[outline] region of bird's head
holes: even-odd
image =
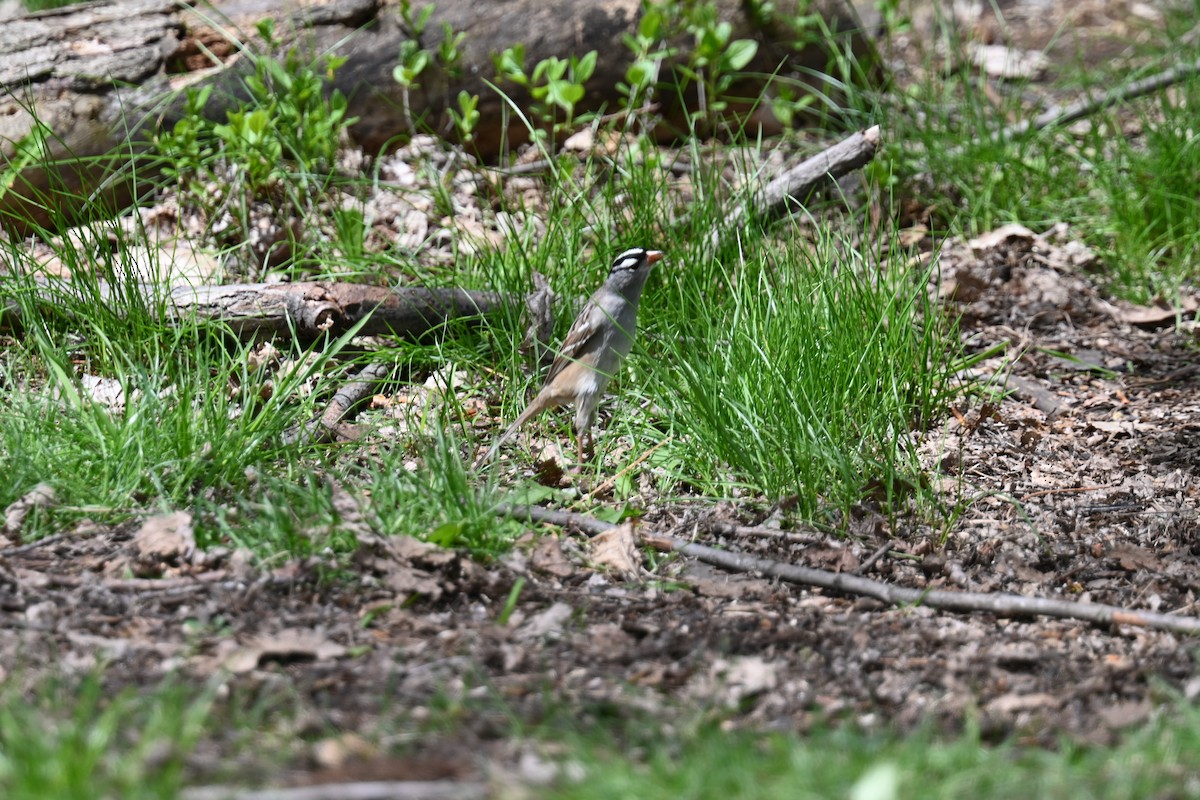
[[[650,267],[662,260],[664,255],[661,251],[638,248],[631,248],[623,252],[616,257],[610,270],[610,277],[615,277],[624,274],[633,274],[648,271]]]

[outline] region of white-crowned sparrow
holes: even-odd
[[[574,322],[546,377],[543,387],[520,415],[477,463],[481,464],[490,460],[502,445],[528,420],[545,410],[571,403],[575,405],[574,426],[578,441],[579,461],[583,461],[585,436],[589,439],[603,391],[631,349],[636,329],[638,308],[645,283],[652,266],[663,258],[663,252],[633,247],[623,252],[615,259],[605,282],[591,297]]]

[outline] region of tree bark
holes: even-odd
[[[497,3],[473,0],[439,0],[423,37],[421,46],[435,51],[445,25],[467,34],[462,47],[462,75],[454,76],[432,64],[408,99],[414,114],[435,129],[443,125],[446,108],[455,104],[459,90],[479,95],[480,126],[473,146],[488,160],[507,147],[529,140],[528,127],[487,83],[495,82],[517,108],[528,110],[531,99],[527,91],[516,85],[497,80],[492,57],[516,43],[525,44],[527,72],[543,58],[581,56],[594,49],[598,53],[597,66],[578,111],[614,110],[621,96],[617,90],[634,58],[623,38],[635,33],[642,15],[640,0],[506,0]],[[758,52],[743,72],[763,75],[765,79],[742,81],[730,94],[755,102],[770,75],[795,78],[812,73],[823,73],[831,57],[828,47],[794,48],[794,35],[783,21],[806,11],[821,15],[833,30],[843,31],[864,64],[870,63],[868,38],[864,37],[851,0],[777,0],[771,19],[761,19],[751,11],[757,5],[741,0],[716,0],[719,18],[732,26],[731,40],[746,38],[758,41]],[[391,15],[381,15],[380,24],[363,31],[345,46],[350,59],[336,79],[340,89],[351,97],[354,113],[362,117],[353,134],[370,152],[385,146],[391,138],[409,131],[401,114],[402,91],[391,75],[401,43],[409,38]],[[692,42],[682,39],[671,42],[678,52],[664,62],[656,98],[666,119],[675,122],[674,135],[683,132],[684,110],[695,108],[695,92],[679,92],[674,70],[686,61]],[[771,124],[764,113],[755,117],[759,124]],[[334,46],[327,30],[321,43]],[[837,95],[828,85],[821,90]]]
[[[327,333],[345,332],[365,318],[361,335],[385,334],[416,339],[433,334],[455,319],[479,319],[499,312],[515,301],[499,293],[458,289],[390,288],[335,282],[300,282],[296,283],[175,286],[166,291],[164,307],[167,321],[176,324],[193,318],[223,323],[240,336],[249,337],[262,333],[275,333],[311,339]],[[59,311],[69,313],[64,296],[81,290],[71,284],[53,284],[39,280],[36,289],[37,301]],[[0,326],[15,327],[22,325],[20,306],[10,300],[0,307]],[[110,305],[117,293],[109,283],[97,284],[99,299]],[[153,305],[158,294],[154,287],[139,288],[144,301]]]
[[[121,146],[129,130],[140,128],[146,113],[170,91],[164,65],[185,33],[175,0],[124,0],[120,3],[93,3],[40,12],[0,24],[0,174],[8,180],[0,183],[0,225],[24,234],[32,224],[47,227],[68,227],[82,218],[87,199],[130,155]],[[118,182],[103,200],[124,205],[130,196],[128,183]]]
[[[151,131],[172,125],[182,116],[183,98],[168,91],[192,79],[179,73],[205,64],[197,40],[219,53],[237,53],[212,30],[212,20],[171,0],[119,0],[37,13],[0,25],[0,153],[10,184],[0,184],[0,223],[24,234],[33,225],[60,229],[97,215],[97,206],[123,208],[136,189],[130,180],[114,179]],[[633,58],[622,38],[635,31],[641,14],[640,0],[439,0],[420,44],[435,51],[445,25],[465,34],[459,71],[452,75],[431,64],[408,99],[413,118],[437,132],[446,130],[446,110],[463,90],[480,96],[475,148],[485,160],[528,138],[527,127],[487,83],[496,76],[491,57],[508,47],[523,42],[529,71],[541,59],[598,52],[599,59],[578,112],[616,108],[617,88]],[[264,0],[239,22],[270,16],[286,20],[276,28],[303,50],[315,53],[334,52],[349,59],[336,74],[335,86],[350,99],[350,113],[360,118],[351,135],[371,154],[411,133],[402,110],[402,92],[392,77],[401,43],[408,39],[395,9],[376,0],[335,0],[327,5],[297,10],[295,0]],[[846,33],[856,54],[869,64],[869,40],[862,35],[851,0],[776,0],[773,16],[764,20],[746,0],[715,0],[720,18],[732,25],[732,38],[754,38],[760,47],[745,72],[796,77],[824,70],[830,47],[794,48],[786,15],[806,10],[820,14],[831,28]],[[253,64],[241,57],[230,68],[198,80],[218,84],[206,113],[218,121],[246,95],[243,80]],[[685,61],[690,41],[677,41],[678,53],[664,63],[657,99],[666,120],[679,122],[695,97],[672,84],[675,66]],[[523,89],[503,82],[500,87],[520,109],[527,109],[530,98]],[[734,94],[755,99],[762,82],[735,86]],[[41,142],[47,156],[28,158],[28,152]],[[236,16],[233,0],[225,0],[229,15]]]

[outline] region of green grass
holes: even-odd
[[[34,12],[60,8],[75,4],[85,2],[85,0],[23,0],[23,4],[27,11]]]
[[[1172,300],[1181,286],[1200,279],[1200,229],[1195,224],[1200,208],[1193,178],[1200,167],[1200,147],[1194,131],[1194,109],[1200,98],[1200,76],[1192,75],[1167,90],[1101,110],[1067,128],[1059,126],[1017,135],[999,144],[992,137],[1015,120],[1030,119],[1042,110],[1021,104],[1033,86],[992,84],[996,92],[986,93],[975,70],[966,66],[965,39],[948,23],[938,41],[950,56],[936,58],[931,49],[924,67],[924,78],[880,101],[889,138],[900,144],[896,170],[903,184],[918,176],[911,188],[936,225],[973,236],[1008,222],[1020,222],[1040,232],[1061,221],[1102,254],[1105,270],[1097,277],[1117,294],[1142,303],[1157,298]],[[1167,20],[1138,55],[1139,69],[1118,60],[1105,65],[1064,64],[1061,89],[1070,100],[1084,93],[1095,98],[1117,87],[1176,65],[1194,62],[1194,46],[1188,43],[1195,16],[1182,6],[1162,9]]]
[[[64,507],[61,514],[42,517],[46,526],[65,524],[76,508],[118,516],[145,507],[186,507],[199,498],[222,499],[251,487],[253,474],[285,467],[297,457],[296,448],[281,443],[282,432],[311,418],[315,403],[300,390],[326,370],[350,337],[320,342],[306,350],[297,350],[274,368],[255,368],[250,345],[237,343],[217,327],[188,318],[171,325],[162,301],[140,295],[136,274],[106,269],[114,292],[102,299],[93,277],[99,265],[74,263],[74,283],[50,280],[40,290],[29,275],[5,278],[26,326],[22,340],[7,347],[0,362],[0,380],[12,389],[0,394],[0,448],[12,479],[0,488],[0,506],[11,502],[40,481],[52,482]],[[83,376],[106,379],[122,399],[114,403],[99,399],[85,387]]]
[[[1088,746],[1061,739],[1053,750],[985,742],[974,727],[957,737],[945,738],[926,730],[903,736],[887,732],[866,733],[849,727],[819,728],[805,735],[728,730],[709,724],[695,730],[657,734],[636,733],[621,741],[606,733],[550,737],[561,760],[582,769],[582,777],[541,796],[558,800],[590,800],[594,798],[628,798],[694,800],[851,797],[855,800],[926,798],[1005,800],[1034,797],[1049,800],[1137,800],[1200,797],[1200,713],[1185,705],[1131,733],[1115,746]]]
[[[898,248],[883,264],[836,235],[816,231],[811,243],[797,230],[794,237],[752,244],[732,262],[717,264],[705,274],[682,277],[675,336],[659,336],[670,369],[655,371],[653,392],[679,439],[674,453],[681,461],[690,453],[695,461],[692,483],[700,480],[718,494],[723,464],[731,467],[738,482],[771,498],[794,497],[801,515],[812,518],[824,505],[842,510],[880,488],[885,496],[918,482],[919,468],[910,448],[910,433],[937,417],[950,390],[950,371],[956,349],[950,328],[927,300],[927,272],[908,268]]]
[[[639,243],[668,252],[646,290],[638,346],[603,409],[605,430],[589,475],[600,481],[653,449],[640,471],[622,475],[613,492],[626,501],[648,484],[657,493],[795,501],[800,516],[819,522],[869,497],[895,510],[924,484],[911,444],[957,390],[950,377],[959,364],[955,329],[924,292],[930,276],[892,241],[833,201],[818,202],[810,213],[840,219],[840,227],[746,224],[713,249],[707,239],[758,176],[755,161],[689,145],[692,191],[685,209],[674,207],[661,154],[640,139],[610,158],[548,154],[544,208],[506,199],[503,210],[539,216],[543,234],[518,233],[504,250],[461,254],[453,268],[438,272],[394,252],[366,252],[360,198],[371,178],[332,180],[329,141],[347,122],[341,98],[320,102],[321,63],[259,59],[247,87],[250,98],[225,125],[197,121],[202,96],[192,96],[192,114],[157,143],[171,168],[156,183],[134,176],[140,197],[174,185],[191,204],[207,202],[195,189],[222,177],[234,163],[248,162],[239,197],[278,198],[304,218],[323,206],[338,210],[272,268],[295,277],[403,279],[522,293],[535,269],[546,274],[560,297],[554,342],[561,341],[580,301],[600,284],[612,253]],[[368,490],[387,501],[376,522],[389,532],[414,532],[491,554],[514,532],[491,520],[488,509],[506,496],[547,497],[546,491],[506,470],[473,474],[465,466],[537,388],[542,374],[517,347],[524,330],[519,308],[479,332],[455,325],[429,344],[406,344],[368,356],[398,362],[397,375],[419,386],[435,369],[466,372],[467,385],[438,399],[427,413],[440,422],[354,459],[329,448],[285,446],[280,434],[311,418],[352,365],[338,355],[348,338],[286,353],[291,369],[252,369],[249,348],[200,323],[166,324],[160,299],[141,297],[124,251],[140,243],[136,235],[117,235],[112,255],[63,247],[60,255],[76,276],[74,289],[58,288],[67,316],[44,317],[24,278],[2,279],[34,326],[27,344],[10,348],[0,365],[5,383],[30,389],[0,395],[0,454],[13,464],[14,483],[0,489],[0,502],[10,502],[41,480],[55,482],[64,510],[40,518],[46,529],[68,522],[71,509],[111,509],[113,516],[150,509],[204,505],[201,541],[259,542],[263,552],[305,550],[302,519],[330,520],[328,481],[303,479],[305,470],[324,473],[358,495]],[[887,147],[868,171],[868,188],[886,186],[900,200],[913,171],[926,175],[922,197],[946,229],[975,233],[1014,219],[1041,229],[1062,218],[1109,256],[1114,288],[1135,297],[1170,296],[1196,271],[1195,197],[1186,180],[1200,165],[1186,110],[1196,103],[1197,81],[1140,104],[1141,138],[1116,136],[1116,111],[1105,112],[1081,135],[1051,129],[1004,144],[981,144],[1014,109],[985,100],[966,70],[950,71],[948,79],[907,88],[892,105],[852,96],[859,122],[881,121],[899,147]],[[83,375],[101,375],[122,385],[127,405],[117,412],[90,399],[79,385]],[[272,142],[260,122],[298,117],[320,119],[322,135]],[[549,414],[533,424],[534,435],[568,438],[567,414]],[[496,429],[478,425],[471,396],[498,399]],[[250,211],[211,197],[207,215],[229,212],[243,231]],[[99,215],[84,222],[97,242],[111,238],[112,227]],[[94,290],[93,274],[118,286],[116,298],[102,301]],[[215,237],[211,244],[245,267],[248,259]],[[436,181],[438,207],[453,205]],[[526,462],[520,439],[508,454]],[[291,93],[270,94],[292,76]],[[329,202],[345,188],[352,203]],[[751,154],[768,143],[743,141]]]
[[[683,487],[721,498],[737,492],[772,499],[796,497],[801,514],[810,518],[829,508],[841,511],[868,495],[892,496],[920,484],[909,436],[936,417],[953,389],[950,378],[957,351],[953,328],[926,299],[927,271],[912,267],[901,248],[862,250],[840,234],[785,225],[778,231],[752,221],[714,251],[708,235],[721,225],[729,204],[741,198],[718,163],[694,152],[696,190],[685,224],[653,224],[670,191],[661,171],[631,158],[620,162],[622,179],[585,198],[584,218],[596,229],[617,233],[596,243],[581,237],[577,220],[553,218],[536,254],[519,249],[497,256],[492,268],[501,276],[542,270],[562,296],[584,298],[603,280],[608,255],[635,244],[662,249],[668,254],[651,278],[643,298],[638,346],[615,382],[607,435],[600,437],[592,469],[599,480],[619,469],[608,454],[629,460],[664,443],[645,463],[655,487],[669,496]],[[542,379],[514,349],[521,329],[492,328],[502,372],[524,376],[505,388],[500,419],[512,419]],[[535,434],[551,431],[563,442],[569,437],[568,415],[549,413],[531,425]],[[608,220],[619,200],[650,212],[623,227]],[[560,341],[573,317],[573,305],[563,304],[554,341]],[[628,480],[615,487],[618,497],[629,495],[634,486]],[[511,449],[518,459],[526,458],[519,440]],[[743,173],[742,184],[751,184],[760,177]]]
[[[183,782],[183,767],[202,735],[211,734],[211,710],[216,687],[194,690],[171,678],[156,686],[129,688],[111,696],[99,671],[82,678],[59,677],[41,680],[27,693],[20,675],[9,675],[0,694],[0,795],[11,800],[90,800],[103,797],[130,798],[176,798]]]
[[[1200,712],[1182,700],[1170,703],[1145,724],[1123,733],[1116,745],[1086,744],[1063,736],[1049,748],[1029,747],[1017,741],[989,742],[970,720],[961,735],[945,736],[928,727],[903,734],[885,728],[867,731],[850,724],[815,723],[805,734],[732,729],[711,718],[691,723],[676,717],[615,716],[601,708],[560,708],[551,700],[549,717],[533,727],[480,699],[464,703],[447,700],[429,704],[438,713],[421,723],[408,718],[409,707],[382,704],[378,722],[354,732],[371,741],[388,739],[401,754],[410,746],[437,750],[439,740],[455,741],[457,729],[480,714],[509,735],[526,739],[549,760],[563,765],[563,778],[550,787],[538,787],[538,795],[549,799],[630,798],[697,800],[729,798],[916,798],[1136,800],[1200,797]],[[218,683],[194,689],[172,676],[153,686],[110,692],[101,670],[80,678],[45,678],[28,687],[23,679],[9,679],[0,695],[0,791],[6,799],[174,798],[187,783],[245,782],[247,766],[256,777],[303,755],[304,746],[295,729],[306,713],[281,686],[255,692],[231,686],[227,698]],[[195,749],[207,737],[220,737],[226,758],[218,763]]]
[[[688,143],[690,197],[676,207],[661,153],[645,138],[610,158],[551,155],[543,206],[500,196],[488,200],[505,211],[537,218],[499,251],[460,252],[450,268],[421,265],[399,251],[367,252],[362,204],[372,179],[332,179],[330,146],[344,121],[343,108],[319,105],[319,70],[295,61],[261,66],[259,100],[226,128],[176,128],[164,153],[178,170],[153,178],[130,167],[125,175],[148,200],[171,184],[201,203],[204,181],[221,180],[232,162],[257,153],[256,174],[242,174],[228,205],[238,241],[210,241],[252,275],[269,268],[283,275],[451,285],[523,293],[540,270],[559,294],[554,343],[565,335],[579,302],[601,283],[613,253],[637,244],[668,252],[646,289],[638,345],[603,406],[604,430],[584,477],[594,482],[619,474],[610,505],[668,503],[680,494],[760,505],[791,498],[799,516],[825,523],[864,499],[883,501],[892,513],[937,506],[903,503],[925,491],[913,444],[958,389],[950,378],[960,365],[955,325],[927,296],[931,275],[896,244],[894,219],[868,221],[849,201],[813,200],[808,224],[749,222],[711,248],[708,237],[757,179],[755,162]],[[52,283],[53,303],[39,301],[18,244],[4,254],[23,269],[0,276],[0,298],[17,303],[26,328],[0,349],[0,508],[44,480],[57,489],[58,505],[34,516],[26,540],[57,532],[85,517],[112,525],[159,509],[193,509],[199,543],[245,546],[264,558],[350,552],[361,525],[384,535],[415,535],[489,558],[504,551],[526,526],[495,520],[491,509],[504,500],[574,502],[578,496],[526,479],[524,440],[515,441],[501,464],[478,473],[468,465],[541,383],[541,372],[518,347],[524,330],[519,307],[479,329],[455,324],[425,342],[386,344],[341,335],[302,348],[279,341],[280,358],[255,367],[255,349],[216,325],[164,319],[164,298],[143,296],[132,255],[142,236],[120,234],[89,198],[57,191],[45,204],[70,209],[100,247],[77,248],[38,228],[76,278],[72,284]],[[898,91],[890,103],[852,96],[855,124],[882,123],[889,144],[866,172],[866,191],[927,203],[936,232],[978,233],[1012,220],[1040,229],[1063,220],[1104,255],[1102,281],[1132,298],[1168,297],[1197,276],[1200,153],[1193,127],[1200,81],[1095,117],[1087,129],[1034,132],[1004,144],[982,144],[1019,106],[990,103],[967,70],[943,70],[930,58],[927,82]],[[589,781],[561,788],[561,797],[843,796],[874,769],[877,796],[1080,797],[1195,796],[1196,713],[1183,707],[1110,748],[986,746],[975,733],[949,740],[832,730],[801,737],[700,731],[641,742],[632,754],[618,741],[580,739],[571,748],[590,770]],[[85,685],[70,702],[55,688],[27,700],[10,693],[0,705],[0,788],[5,797],[172,796],[179,772],[148,778],[146,743],[164,738],[187,750],[208,702],[171,691],[107,699]],[[284,444],[284,432],[315,418],[332,392],[367,359],[393,364],[394,391],[418,396],[430,375],[465,375],[454,389],[426,393],[405,423],[366,416],[367,437],[346,445]],[[241,252],[252,198],[310,219],[312,235],[275,254]],[[319,134],[285,142],[260,141],[268,132],[303,109],[322,120]],[[123,406],[108,406],[86,391],[84,378],[103,377],[122,389]],[[302,74],[300,95],[269,98],[280,69]],[[533,434],[567,436],[569,414],[538,419]],[[1161,46],[1164,59],[1185,49],[1168,29]],[[433,203],[448,215],[454,206],[443,188]],[[106,299],[97,290],[100,277],[117,289]],[[738,140],[751,153],[771,143]],[[623,469],[653,450],[636,471]],[[331,202],[343,188],[351,203]]]

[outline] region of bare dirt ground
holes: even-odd
[[[747,575],[732,575],[680,558],[632,582],[594,569],[579,535],[541,528],[501,563],[482,564],[413,541],[384,543],[371,534],[354,502],[345,498],[345,521],[365,540],[356,577],[323,581],[318,564],[297,562],[259,571],[229,552],[188,553],[186,514],[135,522],[117,530],[87,526],[47,541],[0,550],[0,662],[31,682],[50,669],[84,670],[103,661],[114,684],[148,685],[173,668],[199,679],[227,668],[234,698],[285,690],[298,711],[277,722],[292,733],[321,735],[333,730],[381,736],[377,745],[344,736],[292,751],[296,781],[366,777],[467,779],[481,774],[486,756],[503,765],[521,762],[501,711],[534,722],[566,706],[584,726],[597,713],[670,719],[711,710],[742,724],[804,730],[818,720],[910,727],[931,719],[953,730],[974,713],[988,733],[1051,743],[1061,733],[1102,742],[1148,717],[1171,692],[1200,696],[1195,650],[1185,637],[1136,628],[942,613],[826,594]],[[1200,379],[1193,322],[1105,299],[1090,276],[1096,259],[1064,229],[1038,233],[1012,228],[969,242],[949,242],[941,249],[943,295],[962,315],[962,334],[974,349],[1008,340],[1008,355],[976,366],[978,377],[994,376],[996,400],[955,409],[919,441],[947,508],[959,508],[944,531],[860,508],[848,537],[704,537],[703,541],[792,563],[852,572],[882,545],[893,544],[868,574],[899,585],[1069,598],[1195,616],[1199,572]],[[663,506],[646,497],[643,527],[687,538],[705,516],[777,528],[779,517],[712,503]],[[231,740],[206,742],[192,759],[196,776],[231,772],[253,778],[261,766]],[[458,709],[452,737],[402,735],[437,717],[449,704]],[[511,619],[497,622],[517,579],[526,581]],[[392,758],[394,748],[422,758]]]

